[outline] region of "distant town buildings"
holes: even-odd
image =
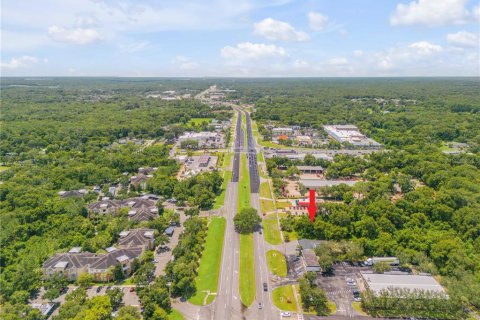
[[[189,141],[196,141],[198,144],[198,148],[204,148],[202,149],[211,148],[221,148],[225,147],[223,133],[217,132],[187,132],[178,138],[180,145],[184,142]]]
[[[347,143],[355,147],[360,147],[379,148],[383,146],[375,141],[363,135],[357,127],[353,125],[325,125],[323,127],[325,131],[332,138],[341,143]]]

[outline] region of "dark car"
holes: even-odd
[[[263,283],[263,287],[264,291],[268,291],[268,287],[267,283]]]
[[[103,287],[102,286],[98,286],[100,287],[97,287],[96,292],[99,293],[101,291]]]

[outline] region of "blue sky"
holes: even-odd
[[[464,0],[310,0],[303,1],[277,0],[203,0],[152,1],[76,0],[40,1],[2,0],[1,21],[1,74],[7,76],[280,76],[480,76],[479,51],[479,33],[480,5],[478,1]]]

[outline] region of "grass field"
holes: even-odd
[[[271,199],[271,194],[270,187],[268,182],[264,182],[260,184],[260,197],[268,198]]]
[[[242,153],[244,154],[241,154],[240,172],[239,187],[239,195],[238,199],[239,203],[239,211],[244,208],[246,208],[250,207],[250,178],[249,176],[247,163],[246,154]]]
[[[192,118],[188,123],[188,124],[191,128],[194,125],[199,125],[203,123],[204,122],[210,123],[212,119],[213,118]]]
[[[260,199],[260,204],[261,212],[264,213],[270,212],[274,211],[274,205],[273,200],[270,200]]]
[[[220,269],[225,228],[226,222],[225,218],[219,217],[214,217],[209,224],[207,236],[204,249],[200,263],[197,276],[195,280],[195,285],[197,290],[196,294],[189,299],[190,302],[197,305],[203,305],[207,292],[214,293],[217,291],[218,284],[218,280]],[[214,296],[209,296],[206,302],[209,303],[214,300]]]
[[[352,302],[352,306],[355,311],[359,314],[364,316],[368,316],[368,314],[364,311],[363,310],[361,306],[361,302]]]
[[[287,208],[291,206],[291,203],[290,202],[282,201],[277,201],[276,203],[277,209],[283,209]]]
[[[258,152],[260,153],[257,153],[257,158],[258,162],[264,162],[264,157],[262,152]]]
[[[184,320],[184,318],[182,314],[178,311],[174,309],[172,309],[172,310],[168,315],[168,320]]]
[[[5,166],[0,165],[0,172],[4,171],[10,168],[11,167]]]
[[[286,286],[279,287],[273,290],[272,296],[274,304],[280,309],[286,311],[297,311],[297,303],[294,294],[294,286],[290,285]]]
[[[232,172],[230,171],[225,171],[224,176],[223,175],[224,180],[222,183],[222,192],[215,200],[214,206],[213,207],[214,209],[218,209],[222,207],[224,205],[226,190],[228,182],[230,182],[232,176]]]
[[[242,303],[246,306],[250,306],[253,302],[255,298],[255,291],[256,293],[255,284],[254,262],[253,241],[253,234],[240,234],[240,265],[239,286],[240,296]]]
[[[275,214],[269,214],[263,221],[264,235],[265,239],[269,244],[276,245],[281,244],[281,236],[279,228]]]
[[[269,269],[273,274],[283,277],[286,277],[287,273],[287,265],[285,256],[279,251],[277,250],[269,250],[267,253],[267,261]]]

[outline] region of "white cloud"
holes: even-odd
[[[476,34],[464,31],[460,31],[456,33],[451,33],[447,34],[447,42],[455,46],[462,47],[477,47],[477,49],[480,45],[480,40],[478,35]]]
[[[331,65],[336,66],[343,66],[348,64],[348,60],[344,57],[336,57],[331,59],[327,62]]]
[[[25,55],[17,58],[11,58],[10,61],[6,62],[1,62],[1,67],[7,69],[15,69],[28,67],[30,65],[38,62],[38,59],[34,57]]]
[[[64,28],[56,26],[52,26],[48,28],[48,33],[53,40],[62,42],[66,42],[83,45],[98,42],[104,38],[99,34],[97,30],[90,28]]]
[[[426,41],[418,41],[420,42],[416,42],[409,45],[409,48],[413,49],[416,53],[420,55],[427,56],[443,51],[442,47],[438,45],[432,44]]]
[[[364,54],[363,50],[358,49],[353,51],[353,55],[356,57],[359,57],[363,55]]]
[[[184,56],[178,55],[180,56],[176,56],[173,62],[174,66],[181,70],[193,70],[197,69],[198,65],[199,64],[195,62]]]
[[[288,55],[283,47],[279,47],[273,44],[254,43],[248,42],[238,43],[235,47],[230,46],[226,46],[221,49],[221,55],[224,59],[235,61],[254,60],[258,60],[268,58],[288,57]]]
[[[139,42],[129,43],[124,45],[120,45],[119,48],[120,50],[129,53],[134,53],[142,51],[149,47],[150,43],[151,42],[146,41],[143,41]]]
[[[302,31],[298,31],[288,23],[270,18],[266,18],[266,19],[254,24],[254,34],[261,36],[269,40],[274,41],[295,41],[302,42],[310,40],[310,38],[308,34]]]
[[[317,12],[308,12],[308,17],[310,28],[315,31],[322,31],[327,27],[329,20],[327,16]]]
[[[471,15],[465,7],[467,0],[415,0],[407,4],[398,4],[395,12],[390,19],[390,23],[393,25],[412,25],[417,24],[431,26],[443,25],[451,23],[456,24],[466,23],[467,21],[471,19]]]

